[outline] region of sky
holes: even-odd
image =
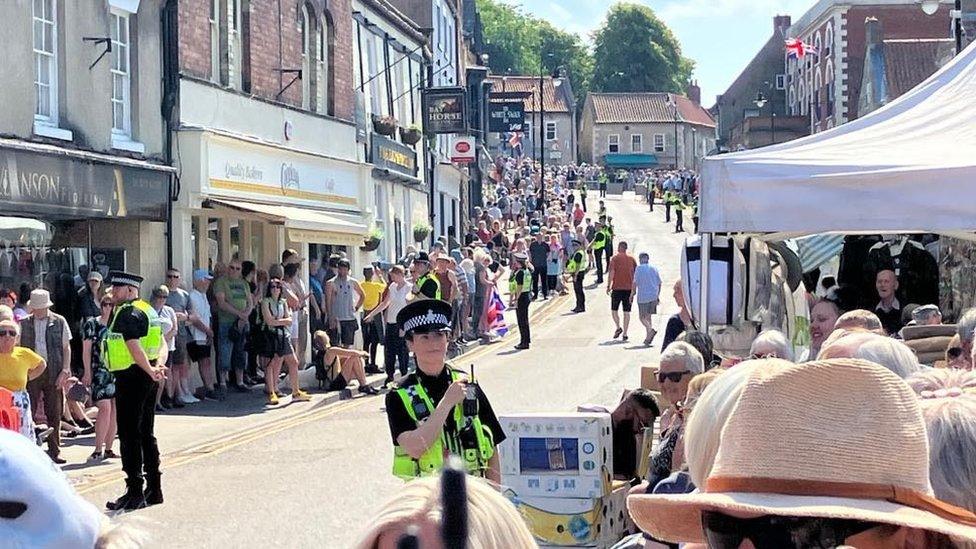
[[[714,105],[716,95],[723,93],[772,34],[772,19],[774,15],[791,15],[795,22],[816,0],[629,0],[650,6],[669,27],[679,40],[684,55],[696,62],[694,76],[702,89],[702,103],[707,107]],[[607,11],[618,0],[505,0],[510,4],[523,6],[526,12],[549,21],[558,28],[580,34],[588,39],[590,33],[601,25]]]

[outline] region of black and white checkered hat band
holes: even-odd
[[[135,278],[123,275],[117,275],[112,277],[111,282],[112,286],[132,286],[139,287],[143,281]]]
[[[445,315],[428,310],[427,314],[411,318],[404,323],[403,330],[406,333],[421,327],[428,326],[437,326],[444,327],[449,326],[449,318]]]

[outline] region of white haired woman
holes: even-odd
[[[396,549],[399,539],[414,528],[421,548],[443,547],[440,535],[443,513],[440,477],[427,477],[414,480],[406,484],[391,498],[371,521],[372,526],[357,545],[357,549]],[[525,522],[513,505],[495,488],[486,481],[468,476],[466,480],[468,531],[466,546],[472,549],[499,549],[503,548],[534,549],[537,545]]]
[[[922,369],[914,352],[905,344],[897,340],[871,332],[857,331],[851,331],[829,341],[819,355],[819,359],[848,358],[857,358],[870,361],[885,367],[903,379],[907,378]]]
[[[12,319],[0,320],[0,387],[9,391],[13,394],[13,405],[15,409],[19,410],[20,422],[19,432],[33,441],[35,437],[30,400],[27,389],[27,382],[36,378],[42,374],[46,367],[45,360],[29,348],[18,346],[20,331],[19,324]],[[48,421],[57,421],[56,417]]]
[[[684,405],[691,379],[696,375],[704,372],[704,360],[701,354],[690,344],[682,342],[674,342],[665,349],[660,358],[657,379],[661,388],[662,395],[670,404],[661,417],[661,442],[651,458],[650,470],[647,477],[650,486],[652,487],[672,473],[675,449],[682,434],[685,421]]]
[[[755,359],[758,358],[778,358],[792,362],[794,359],[794,351],[791,343],[784,333],[778,330],[770,329],[762,332],[755,338],[750,348],[750,357]]]
[[[956,369],[932,369],[913,375],[907,381],[919,396],[929,441],[930,480],[936,496],[940,499],[976,513],[976,468],[972,456],[976,455],[976,372]]]

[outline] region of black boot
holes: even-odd
[[[163,494],[161,488],[161,482],[160,475],[147,475],[146,480],[146,488],[144,492],[144,497],[146,506],[162,504],[164,501]]]
[[[127,481],[127,488],[125,493],[115,501],[110,501],[106,503],[106,508],[111,511],[134,510],[146,507],[146,501],[142,489],[142,484],[140,480],[138,483]]]

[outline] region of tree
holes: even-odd
[[[596,92],[666,92],[683,93],[691,76],[694,66],[693,61],[682,56],[680,44],[670,30],[655,14],[651,8],[643,5],[628,3],[617,3],[609,10],[606,21],[594,34],[594,69],[590,87]]]
[[[544,75],[553,75],[559,69],[569,78],[577,99],[577,103],[581,105],[587,91],[594,64],[589,49],[578,35],[559,30],[546,21],[525,14],[520,8],[495,0],[476,0],[482,21],[490,70],[497,75],[540,75],[540,65]]]

